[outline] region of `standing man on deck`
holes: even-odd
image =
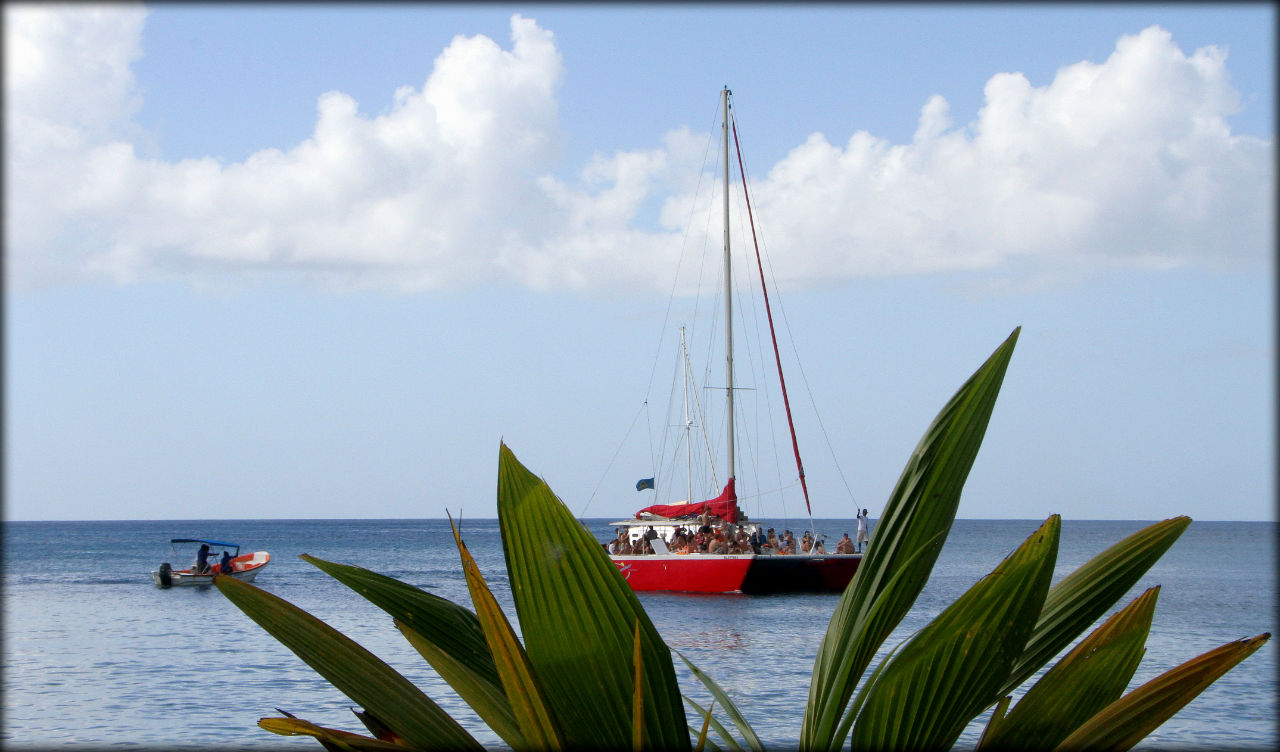
[[[857,516],[857,552],[860,553],[864,544],[869,544],[868,518],[866,509],[862,509]]]

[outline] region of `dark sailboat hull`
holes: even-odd
[[[857,554],[832,554],[828,555],[805,556],[771,555],[755,557],[741,586],[742,593],[766,594],[771,593],[804,593],[843,592],[853,577],[863,557]]]

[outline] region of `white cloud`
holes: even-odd
[[[454,38],[421,88],[401,87],[385,114],[364,118],[350,96],[334,90],[319,97],[313,136],[287,151],[267,149],[231,165],[210,158],[168,162],[140,157],[133,145],[138,94],[129,66],[141,53],[142,8],[6,6],[6,244],[10,281],[36,285],[102,274],[123,281],[174,275],[202,279],[280,271],[311,276],[322,284],[431,289],[500,278],[539,288],[605,289],[638,284],[664,289],[684,238],[705,140],[700,135],[674,129],[654,149],[596,157],[572,185],[550,177],[557,154],[557,94],[563,67],[551,33],[519,15],[512,19],[510,50],[482,36]],[[1052,275],[1117,265],[1155,268],[1265,257],[1271,241],[1273,144],[1231,133],[1225,119],[1237,105],[1222,51],[1209,47],[1185,56],[1161,28],[1122,38],[1108,61],[1065,66],[1048,86],[1034,87],[1019,73],[992,76],[977,120],[957,129],[942,96],[925,102],[913,142],[895,145],[861,131],[839,147],[815,133],[755,183],[752,194],[770,251],[792,284],[828,283],[854,277],[1017,266]],[[689,244],[719,231],[696,221]],[[659,206],[659,231],[638,218]],[[714,211],[704,186],[700,209]]]
[[[1059,272],[1097,266],[1161,267],[1265,256],[1271,242],[1273,145],[1255,138],[1231,135],[1225,119],[1237,104],[1220,49],[1209,47],[1185,57],[1164,30],[1154,27],[1120,40],[1113,55],[1103,64],[1083,62],[1061,69],[1051,84],[1035,88],[1020,74],[998,74],[989,80],[978,120],[963,129],[952,129],[945,101],[936,95],[924,107],[913,143],[895,146],[865,133],[855,134],[841,150],[816,134],[777,165],[761,187],[761,214],[771,218],[774,237],[787,237],[807,266],[801,275],[891,274],[994,267],[1012,261],[1032,261]],[[831,249],[825,254],[803,254],[803,247]]]
[[[138,45],[145,13],[141,6],[66,6],[6,4],[4,8],[5,94],[5,244],[9,277],[55,278],[83,266],[96,218],[84,215],[71,194],[94,148],[126,133],[139,103],[130,66],[140,53]]]
[[[421,89],[401,88],[390,111],[373,119],[359,116],[354,100],[339,91],[320,96],[313,136],[288,151],[264,150],[229,166],[208,158],[173,163],[140,158],[131,144],[81,123],[122,122],[129,112],[108,102],[86,102],[93,109],[83,117],[50,111],[38,93],[49,83],[38,71],[13,89],[10,112],[14,140],[26,147],[8,156],[9,195],[25,195],[13,204],[12,228],[31,227],[30,220],[40,220],[38,232],[14,229],[9,245],[12,272],[36,276],[106,274],[123,281],[163,274],[203,275],[211,271],[298,270],[338,284],[376,283],[428,287],[467,282],[491,273],[512,243],[536,235],[550,202],[527,176],[545,170],[555,151],[556,99],[561,63],[550,34],[529,20],[514,17],[510,52],[483,37],[458,38],[437,58],[434,71]],[[65,66],[81,72],[81,80],[59,74],[63,95],[99,88],[108,74],[93,63],[101,49],[85,43],[83,30],[103,17],[73,9],[15,9],[16,25],[5,31],[34,57],[79,54]],[[113,20],[118,33],[98,35],[99,47],[123,46],[136,58],[141,26]],[[48,133],[71,130],[80,138],[51,148]],[[131,96],[131,79],[121,88],[120,100]]]

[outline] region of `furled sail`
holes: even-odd
[[[713,499],[696,503],[676,504],[666,505],[662,504],[649,506],[636,513],[637,518],[644,513],[649,513],[670,519],[701,515],[704,510],[734,524],[738,521],[738,510],[734,479],[730,478],[720,495]]]

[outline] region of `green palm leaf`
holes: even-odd
[[[411,745],[423,749],[481,749],[480,745],[455,721],[407,679],[360,645],[305,611],[274,595],[232,577],[215,577],[215,586],[235,605],[353,701],[371,711],[391,730]]]
[[[708,742],[708,730],[713,727],[725,743],[730,752],[742,752],[742,748],[733,737],[731,733],[713,716],[715,701],[714,697],[708,709],[704,709],[690,697],[685,696],[685,702],[692,707],[696,714],[704,719],[701,729],[690,727],[690,731],[696,733],[697,742],[695,750]]]
[[[1108,620],[1065,656],[1032,686],[1012,710],[983,739],[979,748],[1029,750],[1050,750],[1096,713],[1121,696],[1143,656],[1159,590],[1156,586],[1148,590]]]
[[[463,542],[456,527],[452,529],[462,562],[464,573],[477,615],[483,629],[512,712],[520,728],[519,749],[540,750],[558,750],[564,747],[561,733],[544,699],[543,694],[517,636],[488,587],[476,563]]]
[[[404,746],[367,737],[336,729],[319,726],[303,719],[291,718],[261,718],[258,725],[262,728],[273,733],[286,736],[304,735],[314,737],[328,750],[350,750],[354,752],[404,752]]]
[[[1055,514],[995,569],[940,614],[903,647],[873,682],[849,740],[853,749],[886,749],[923,750],[949,748],[963,731],[967,723],[982,711],[1024,649],[1050,584],[1058,545],[1060,520]]]
[[[300,557],[335,578],[391,615],[406,638],[450,686],[502,739],[513,747],[522,746],[522,736],[503,687],[483,630],[475,614],[452,602],[395,579],[359,567],[331,562],[305,554]]]
[[[500,447],[497,509],[512,592],[527,654],[570,746],[616,749],[632,746],[632,715],[635,700],[633,663],[634,629],[638,623],[644,669],[643,686],[644,745],[652,749],[689,749],[690,737],[670,653],[637,599],[599,543],[575,518],[544,482],[525,469],[505,445]]]
[[[1013,697],[1007,695],[1000,698],[995,705],[987,723],[975,749],[983,749],[988,741],[988,737],[994,735],[1000,729],[1012,698]]]
[[[1123,539],[1096,556],[1059,582],[1051,589],[1026,651],[1002,688],[1000,694],[1008,694],[1042,667],[1121,599],[1172,545],[1191,522],[1190,517],[1180,516],[1153,524]]]
[[[858,681],[881,643],[909,610],[930,573],[953,522],[962,489],[984,435],[1020,330],[1015,329],[942,409],[913,452],[885,508],[874,541],[837,606],[818,653],[801,732],[800,748],[816,750],[836,749],[842,744],[841,720]]]
[[[681,659],[694,675],[711,693],[715,701],[719,701],[723,708],[753,752],[764,752],[764,748],[753,729],[725,691],[708,675],[677,650],[672,651]],[[737,742],[731,738],[717,721],[716,726],[721,732],[727,744],[735,751],[739,748]],[[687,702],[693,702],[686,697]],[[701,709],[697,708],[700,714]]]
[[[1131,748],[1197,696],[1212,683],[1267,642],[1271,633],[1264,633],[1257,636],[1232,642],[1203,654],[1151,680],[1103,709],[1058,745],[1057,750],[1105,750],[1109,752],[1122,752]]]
[[[399,744],[404,747],[404,741],[369,711],[351,707],[353,713],[373,735],[377,739],[381,741]]]
[[[644,746],[644,663],[642,650],[643,646],[639,622],[637,621],[634,632],[633,651],[632,659],[634,678],[632,718],[632,752],[641,752]]]

